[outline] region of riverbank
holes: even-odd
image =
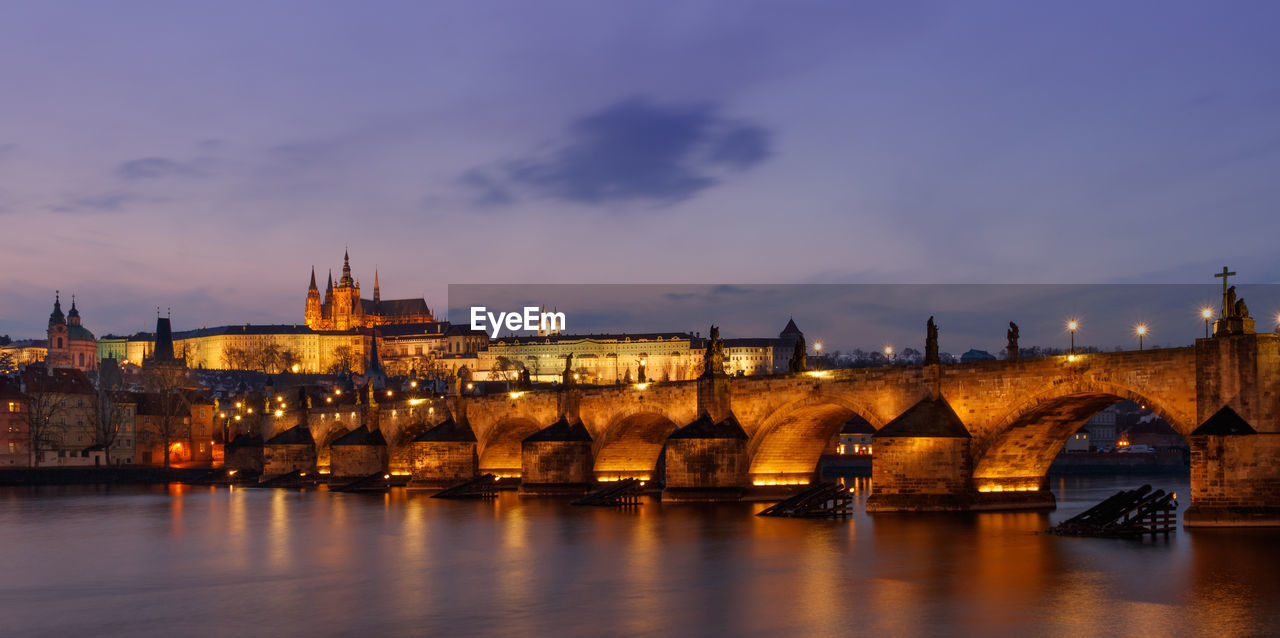
[[[103,484],[163,484],[173,482],[195,482],[207,479],[212,469],[207,467],[176,468],[117,466],[113,467],[52,467],[0,469],[0,486],[80,485]]]
[[[1189,460],[1183,453],[1174,452],[1128,453],[1080,453],[1062,454],[1055,458],[1049,470],[1049,475],[1125,475],[1138,473],[1155,474],[1189,475],[1190,469]]]

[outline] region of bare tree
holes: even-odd
[[[93,406],[88,415],[96,444],[103,447],[106,466],[111,464],[111,448],[115,443],[119,434],[128,422],[129,412],[125,403],[119,400],[114,387],[108,383],[100,382],[95,392]]]
[[[27,427],[28,447],[31,460],[31,467],[38,467],[41,452],[47,449],[53,449],[60,440],[60,423],[69,406],[68,396],[57,388],[54,377],[46,374],[39,367],[29,367],[22,376],[22,385],[21,390],[25,396],[25,409],[21,413],[21,419]]]
[[[333,363],[329,367],[328,371],[332,374],[348,373],[353,371],[357,358],[355,353],[350,346],[342,345],[334,348],[332,352]]]
[[[233,346],[229,346],[223,350],[224,365],[229,369],[235,369],[240,370],[249,369],[250,363],[248,352],[243,348]]]
[[[0,351],[0,374],[5,374],[10,373],[17,369],[17,363],[12,353],[8,351]]]
[[[185,424],[182,417],[190,414],[189,402],[184,391],[184,386],[186,379],[186,368],[179,365],[165,364],[155,364],[145,371],[145,380],[147,389],[155,400],[154,408],[158,418],[156,435],[160,438],[164,452],[164,467],[170,467],[171,447],[172,443],[181,433],[181,429]]]
[[[497,356],[490,369],[490,378],[493,380],[504,381],[508,383],[514,379],[518,379],[520,374],[524,367],[523,363],[505,356]]]

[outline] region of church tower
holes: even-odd
[[[55,304],[49,318],[47,334],[47,348],[46,363],[50,369],[64,366],[68,363],[69,353],[68,325],[60,304],[60,292],[55,290]]]
[[[304,316],[306,325],[311,328],[316,329],[321,323],[322,319],[321,300],[315,277],[315,271],[313,265],[307,296]]]
[[[332,328],[336,330],[346,330],[363,325],[363,308],[360,297],[360,286],[352,277],[348,251],[344,251],[344,261],[342,275],[333,293],[333,302],[331,306]]]

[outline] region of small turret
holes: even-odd
[[[72,304],[67,316],[68,325],[80,325],[81,321],[80,314],[76,306],[75,297],[73,293],[72,298]]]
[[[375,267],[375,282],[373,292],[373,301],[376,306],[380,301],[380,290],[378,272]]]

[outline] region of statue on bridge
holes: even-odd
[[[792,355],[789,361],[789,372],[794,373],[799,373],[807,371],[807,346],[803,335],[798,335],[795,342]]]
[[[1013,361],[1018,359],[1019,349],[1019,339],[1020,333],[1017,324],[1011,321],[1006,334],[1007,341],[1006,352],[1006,360]]]
[[[574,380],[573,376],[572,367],[573,353],[567,353],[565,360],[565,366],[562,375],[562,386],[570,386],[574,384]]]
[[[1223,278],[1223,306],[1220,319],[1214,323],[1214,336],[1225,335],[1254,334],[1254,320],[1250,317],[1247,305],[1242,298],[1237,297],[1236,287],[1228,284],[1228,277],[1237,274],[1224,267],[1222,272],[1214,275],[1214,278]]]
[[[934,317],[932,315],[928,320],[926,326],[927,331],[925,347],[924,365],[940,363],[939,355],[938,332],[937,326],[934,321]]]
[[[1233,285],[1228,287],[1224,294],[1224,298],[1223,318],[1234,319],[1242,319],[1250,317],[1247,305],[1242,298],[1237,298],[1236,287]]]
[[[712,325],[704,354],[704,369],[703,376],[719,376],[724,374],[724,343],[719,334],[719,327]]]

